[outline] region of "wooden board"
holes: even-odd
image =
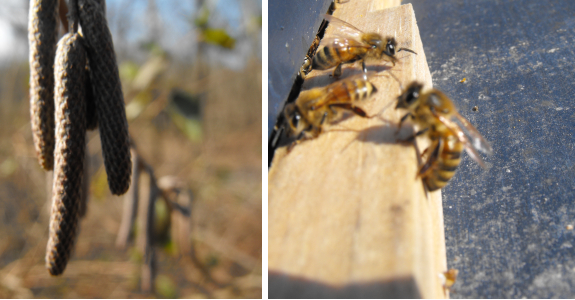
[[[439,274],[446,269],[441,192],[426,193],[421,180],[416,178],[419,156],[413,144],[399,143],[395,136],[399,119],[405,112],[396,111],[392,103],[400,93],[400,84],[392,76],[379,76],[371,81],[379,90],[376,96],[367,101],[364,109],[372,116],[389,106],[378,118],[352,117],[330,128],[318,138],[300,143],[288,154],[285,146],[277,150],[269,174],[268,184],[269,200],[269,296],[287,298],[364,297],[409,297],[446,298]],[[388,65],[403,87],[413,80],[423,81],[427,89],[433,86],[411,4],[381,10],[371,0],[342,3],[333,15],[365,31],[395,36],[400,46],[414,50],[418,55],[402,52],[397,53],[400,62],[394,66]],[[335,80],[328,76],[332,71],[313,71],[308,76],[303,89],[329,84]],[[355,68],[345,66],[342,78],[360,69],[356,64]],[[368,70],[384,71],[386,67],[371,65]],[[417,141],[419,149],[425,149],[426,141],[422,139]],[[332,35],[333,28],[328,27],[325,37]],[[401,129],[400,136],[409,135],[408,130]]]

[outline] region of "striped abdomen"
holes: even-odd
[[[315,101],[309,103],[309,105],[302,105],[307,109],[314,111],[324,106],[337,107],[354,110],[354,112],[360,115],[365,116],[362,112],[356,111],[354,109],[356,102],[366,100],[378,90],[366,79],[359,77],[357,78],[338,81],[327,87],[325,91],[326,95]],[[329,122],[337,121],[337,119],[329,118]]]
[[[358,78],[351,80],[346,80],[342,82],[332,90],[333,100],[331,101],[338,102],[351,102],[362,101],[367,99],[378,90],[368,81],[362,78]]]
[[[312,61],[312,69],[323,70],[332,68],[342,63],[349,63],[354,62],[363,58],[369,49],[363,43],[350,39],[345,39],[347,40],[335,42],[332,44],[324,47],[317,52]]]
[[[454,175],[461,160],[461,154],[464,149],[464,145],[453,135],[449,135],[446,137],[438,137],[438,142],[444,145],[440,146],[441,151],[437,154],[436,160],[433,164],[430,171],[422,179],[430,191],[434,191],[443,188]],[[429,159],[434,159],[432,153]]]

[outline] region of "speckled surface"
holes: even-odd
[[[575,105],[573,101],[575,64],[573,45],[575,41],[575,1],[545,1],[533,0],[511,1],[411,0],[413,5],[434,85],[452,98],[461,111],[493,145],[494,155],[485,159],[491,168],[485,172],[465,154],[459,170],[443,192],[448,267],[459,269],[459,274],[451,298],[575,298],[575,230],[566,230],[567,224],[575,225],[575,136]]]
[[[561,1],[517,0],[513,1],[411,0],[416,16],[434,86],[442,90],[453,99],[463,116],[469,119],[493,145],[494,155],[484,159],[492,167],[485,172],[465,153],[458,172],[443,191],[443,199],[448,267],[460,270],[451,298],[575,298],[575,230],[566,230],[567,225],[575,225],[575,137],[575,104],[573,100],[575,71],[575,1]],[[317,29],[320,20],[312,20],[306,25],[292,18],[290,10],[299,10],[302,15],[312,15],[311,8],[276,1],[269,4],[269,95],[268,128],[272,127],[305,52],[301,41],[291,40],[290,32],[300,39],[300,26]],[[279,13],[274,13],[274,5],[280,5]],[[278,56],[285,56],[284,60],[275,62]]]

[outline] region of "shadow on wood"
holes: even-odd
[[[268,276],[269,287],[268,291],[270,299],[285,298],[307,298],[311,299],[340,298],[361,298],[366,299],[383,298],[390,299],[405,298],[416,299],[421,297],[414,279],[411,277],[402,278],[386,281],[377,281],[362,283],[352,283],[341,286],[335,286],[308,279],[301,277],[290,276],[279,272],[269,271]]]

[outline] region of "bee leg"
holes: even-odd
[[[367,73],[366,64],[365,66],[365,62],[366,61],[362,60],[362,69],[364,73]]]
[[[332,76],[335,77],[340,77],[342,73],[342,65],[341,63],[337,65],[333,72]]]
[[[297,136],[295,141],[294,141],[288,146],[287,151],[289,154],[293,148],[300,143],[306,140],[317,138],[322,131],[321,127],[309,126],[304,130]]]
[[[323,125],[328,115],[328,114],[329,113],[325,112],[322,117],[321,122],[320,120],[320,125]],[[318,136],[320,132],[321,134],[321,126],[319,129]]]
[[[443,148],[443,144],[441,139],[438,140],[433,142],[433,144],[428,148],[432,148],[434,149],[432,153],[430,155],[425,164],[421,166],[417,176],[418,177],[424,178],[428,176],[433,170],[432,166],[434,165],[438,158],[442,148]]]
[[[429,147],[425,149],[420,155],[421,158],[422,156],[422,158],[426,155],[427,151],[431,148]]]
[[[294,141],[288,146],[287,151],[289,154],[295,146],[300,143],[304,140],[306,139],[303,130],[297,137],[295,141]]]
[[[399,132],[401,128],[404,121],[410,116],[411,116],[413,120],[414,117],[413,114],[409,112],[410,113],[408,113],[401,118],[399,124],[398,123],[398,128],[395,133],[396,136]]]
[[[299,140],[295,140],[297,141],[293,141],[292,144],[291,142],[287,149],[287,153],[290,153],[295,146],[296,145],[299,143]]]
[[[350,111],[362,117],[367,117],[367,113],[362,109],[349,103],[336,103],[329,105],[330,109],[334,110],[334,108],[342,108]]]
[[[421,135],[425,133],[430,129],[428,127],[417,132],[409,137],[405,139],[398,139],[399,142],[409,142],[413,141],[416,137]]]
[[[401,126],[406,119],[410,116],[411,116],[413,120],[414,117],[412,113],[407,113],[407,114],[403,116],[400,120],[398,127],[402,127]]]

